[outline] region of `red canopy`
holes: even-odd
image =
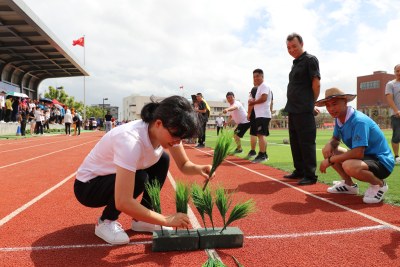
[[[53,104],[55,104],[64,105],[57,100],[58,99],[54,99],[52,100]]]

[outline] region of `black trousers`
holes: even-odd
[[[303,113],[299,114],[289,113],[289,131],[290,143],[293,161],[296,174],[309,178],[316,178],[315,172],[317,163],[316,162],[316,127],[315,118],[313,113]]]
[[[199,144],[204,145],[204,144],[206,140],[206,131],[207,121],[202,121],[201,124],[201,128],[202,126],[200,134],[198,137],[198,142]]]
[[[217,126],[217,135],[218,137],[220,130],[222,133],[223,127],[223,126]]]
[[[115,197],[114,195],[116,174],[111,174],[106,176],[100,176],[90,180],[89,182],[84,183],[78,180],[75,180],[74,189],[75,195],[78,201],[85,206],[90,207],[101,207],[105,206],[105,208],[100,219],[103,220],[107,219],[110,220],[117,220],[121,212],[115,208]],[[151,184],[154,180],[158,180],[162,188],[168,172],[170,159],[167,153],[163,152],[163,153],[160,159],[155,165],[143,170],[137,170],[135,177],[135,185],[133,198],[136,198],[143,193],[141,204],[149,209],[152,209],[151,200],[145,188],[145,184],[148,180]]]

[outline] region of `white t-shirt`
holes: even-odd
[[[229,107],[236,107],[236,109],[232,111],[231,112],[232,119],[238,124],[246,123],[250,122],[247,119],[247,112],[239,101],[235,100],[234,103]]]
[[[259,85],[257,90],[255,100],[259,99],[263,94],[267,94],[267,99],[265,102],[258,104],[254,105],[254,109],[256,118],[263,117],[267,118],[271,118],[271,112],[270,108],[272,96],[271,91],[271,89],[263,83]]]
[[[116,166],[118,166],[134,172],[147,168],[158,162],[163,152],[162,145],[154,149],[150,141],[148,133],[148,124],[140,120],[136,120],[118,127],[114,128],[101,138],[100,140],[84,160],[77,172],[76,178],[80,181],[86,182],[98,176],[102,176],[116,173]]]
[[[224,122],[225,121],[223,117],[217,117],[215,121],[216,121],[216,125],[219,127],[222,127]]]

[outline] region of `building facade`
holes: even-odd
[[[149,96],[131,95],[123,99],[123,114],[122,119],[130,121],[140,119],[140,113],[144,105],[151,102],[152,100],[157,102],[162,101],[165,97],[153,96]],[[222,116],[227,122],[228,116],[222,113],[223,109],[229,107],[229,103],[225,101],[212,101],[205,99],[209,105],[211,110],[209,119],[207,125],[208,128],[215,128],[216,126],[215,120],[218,116]],[[193,99],[188,99],[190,103]]]
[[[387,82],[395,78],[395,74],[389,74],[385,71],[374,71],[372,75],[368,75],[362,76],[357,77],[357,110],[361,111],[373,119],[382,128],[386,128],[390,127],[390,123],[389,112],[390,108],[387,102],[385,94],[385,89]]]

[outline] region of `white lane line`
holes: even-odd
[[[0,252],[11,252],[28,251],[51,250],[70,249],[91,248],[113,247],[122,246],[120,245],[113,245],[106,243],[108,244],[91,244],[71,245],[51,246],[45,246],[25,247],[16,247],[4,248],[0,248]],[[150,244],[153,242],[151,241],[140,241],[136,242],[131,242],[125,245],[137,245]]]
[[[199,222],[193,212],[190,206],[188,206],[188,216],[193,227],[193,229],[197,229],[202,227],[201,226]],[[216,249],[206,249],[205,251],[208,256],[210,257],[210,255],[222,262],[222,260],[218,254],[215,250]],[[174,179],[169,171],[168,172],[168,177],[170,182],[175,190],[176,190],[176,184]]]
[[[10,164],[2,166],[0,166],[0,169],[6,168],[12,166],[23,163],[27,162],[50,155],[57,153],[74,148],[90,143],[94,142],[98,142],[98,140],[95,140],[87,142],[84,143],[63,149],[52,152],[45,154],[32,158]]]
[[[330,204],[337,207],[353,213],[382,225],[384,225],[396,231],[400,231],[400,227],[389,223],[387,222],[372,216],[356,210],[350,208],[332,201],[318,196],[311,193],[300,188],[287,183],[272,177],[258,172],[250,169],[246,167],[233,162],[228,160],[223,160],[225,161],[248,171],[266,178],[291,188],[300,192],[304,194]],[[201,152],[209,155],[212,156],[212,154],[208,153],[205,152],[199,149],[196,149]]]
[[[70,141],[70,139],[63,139],[65,140],[61,140],[52,142],[48,142],[40,144],[24,147],[14,149],[3,151],[1,151],[1,153],[6,152],[8,152],[20,150],[27,150],[25,149],[41,146],[48,146],[50,144],[58,143],[63,142]]]
[[[366,231],[370,231],[386,229],[390,229],[390,228],[384,225],[378,225],[374,226],[371,226],[354,228],[340,229],[332,230],[320,231],[310,232],[298,233],[282,234],[272,235],[250,236],[245,236],[246,239],[275,239],[292,238],[309,237],[314,236],[333,235],[348,234],[362,232]]]
[[[297,238],[315,236],[335,235],[346,234],[350,234],[362,232],[367,231],[374,231],[390,229],[387,227],[382,225],[378,225],[374,226],[364,227],[343,229],[339,230],[310,232],[286,234],[274,235],[250,236],[245,236],[246,239],[274,239]],[[119,246],[120,245],[102,244],[82,244],[78,245],[71,245],[49,246],[20,247],[8,247],[0,248],[0,252],[8,252],[31,251],[39,251],[69,249],[92,248],[98,248]],[[127,244],[132,246],[137,245],[141,245],[152,244],[152,241],[143,241],[131,242]],[[209,250],[215,257],[215,250]]]
[[[41,199],[46,196],[59,187],[65,183],[70,179],[76,175],[76,171],[69,176],[54,186],[44,192],[30,201],[25,204],[8,215],[0,220],[0,227],[2,226],[16,216],[37,202]]]

